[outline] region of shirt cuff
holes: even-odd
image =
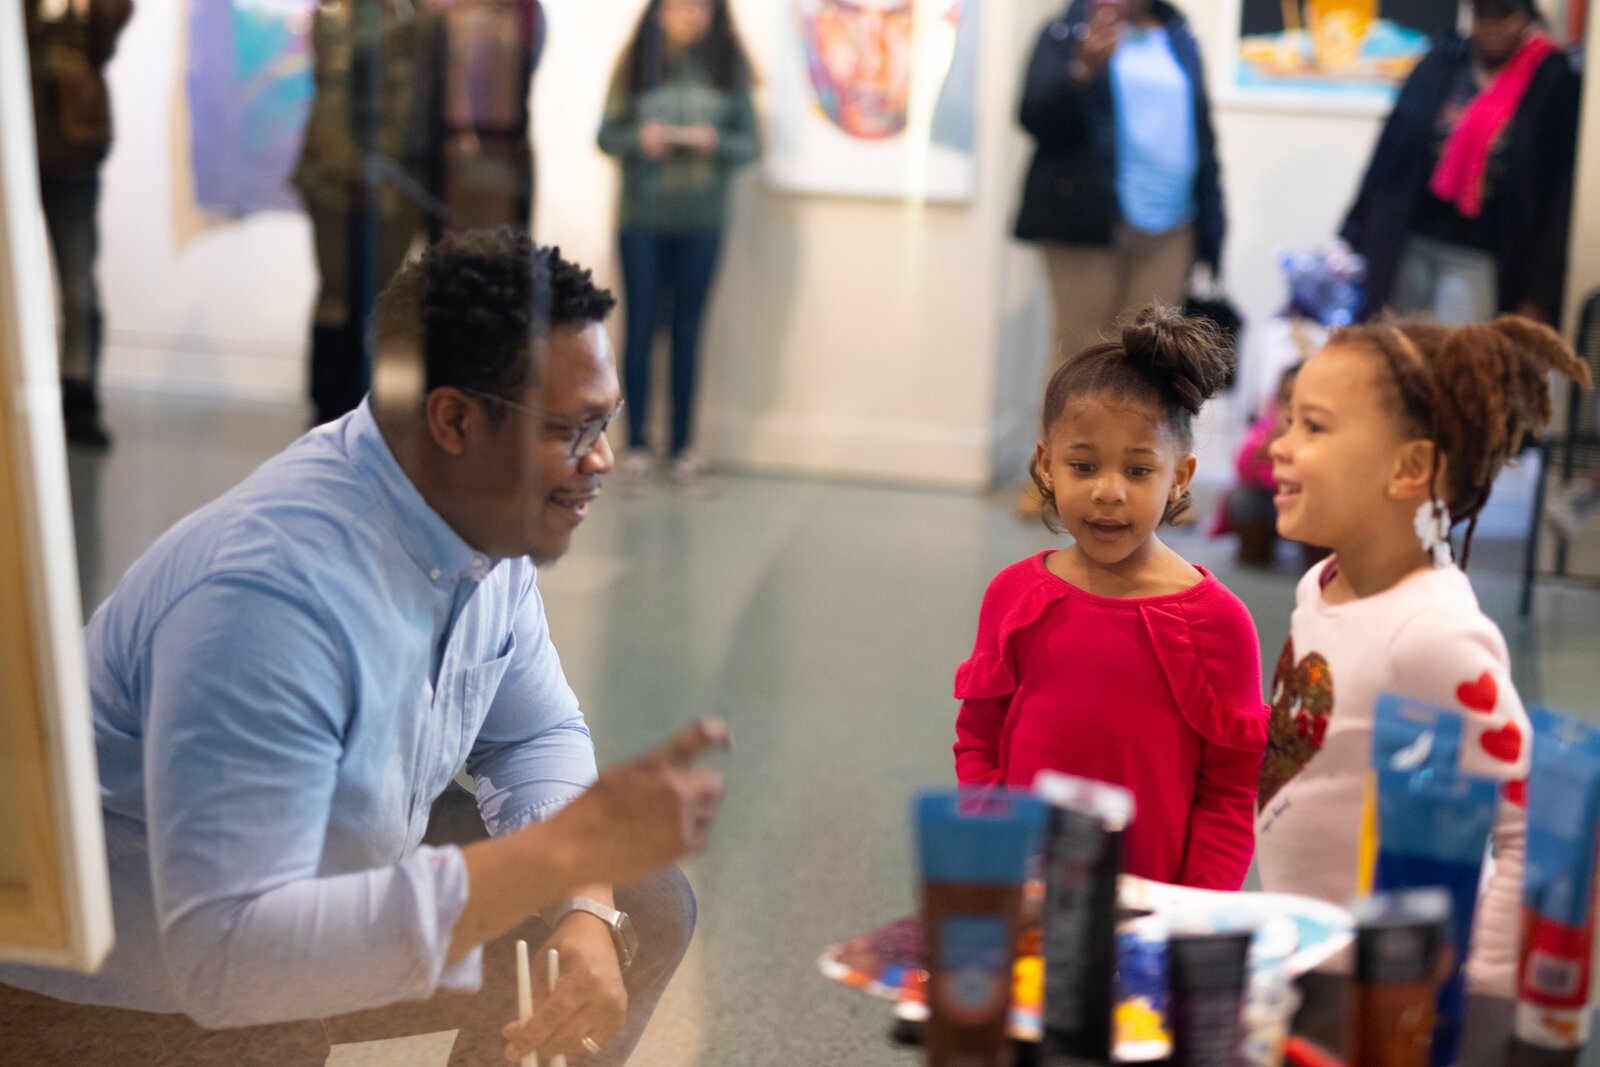
[[[437,928],[441,933],[443,942],[440,967],[435,980],[435,988],[461,992],[476,992],[482,987],[482,946],[476,947],[452,966],[443,962],[447,958],[449,941],[466,905],[469,893],[468,874],[464,858],[459,848],[454,846],[444,846],[431,849],[430,864],[434,869]]]
[[[471,993],[478,992],[482,986],[482,945],[473,949],[453,966],[446,966],[438,977],[437,988],[454,992]]]

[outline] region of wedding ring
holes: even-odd
[[[601,1046],[589,1037],[584,1037],[580,1043],[582,1048],[591,1055],[595,1055],[601,1052]]]

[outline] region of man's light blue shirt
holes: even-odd
[[[1111,59],[1111,81],[1115,100],[1117,187],[1122,214],[1131,227],[1149,234],[1163,233],[1192,220],[1196,213],[1195,185],[1199,159],[1192,88],[1172,49],[1167,31],[1160,28],[1128,28]]]
[[[489,560],[473,550],[430,508],[400,468],[366,405],[309,433],[224,496],[176,524],[134,565],[85,629],[118,944],[99,975],[87,977],[35,968],[0,967],[0,981],[69,1000],[191,1015],[204,1025],[223,1026],[326,1016],[480,984],[482,963],[476,952],[447,969],[448,943],[468,893],[460,850],[420,846],[432,803],[465,761],[489,832],[499,834],[549,815],[592,783],[597,772],[590,735],[552,644],[531,560]]]

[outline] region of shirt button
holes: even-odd
[[[442,571],[436,567],[431,569],[429,573],[431,579],[436,580],[440,578]]]
[[[483,558],[474,557],[471,564],[474,569],[482,569],[485,565]]]

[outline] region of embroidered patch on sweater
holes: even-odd
[[[1285,643],[1275,670],[1268,743],[1258,788],[1257,811],[1264,811],[1271,800],[1310,760],[1321,749],[1333,707],[1334,690],[1331,669],[1325,657],[1315,651],[1296,663],[1292,635]]]

